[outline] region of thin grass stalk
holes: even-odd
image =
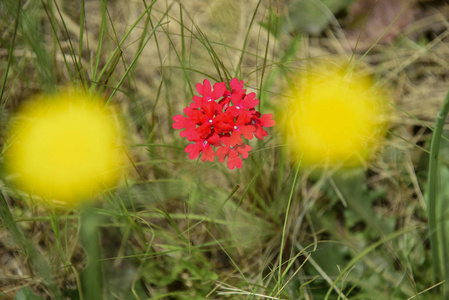
[[[249,39],[250,31],[255,20],[257,12],[262,1],[258,1],[258,2],[253,14],[250,22],[248,28],[243,45],[241,51],[241,55],[235,71],[235,77],[240,77],[241,73],[241,67],[248,43]]]
[[[357,61],[352,67],[353,68],[363,61],[365,58],[371,51],[387,33],[396,22],[399,18],[409,6],[412,2],[412,0],[408,0],[402,8],[400,12],[397,14],[393,20],[382,33],[372,45],[365,52]],[[355,54],[355,49],[354,52]]]
[[[82,59],[83,41],[84,37],[85,19],[85,0],[82,0],[81,2],[80,17],[80,23],[79,40],[78,59],[79,63],[81,64]]]
[[[156,25],[151,31],[149,35],[145,41],[142,47],[137,52],[134,58],[127,69],[122,77],[119,81],[117,85],[113,90],[110,96],[106,102],[106,104],[109,104],[112,99],[115,95],[124,81],[127,77],[129,73],[133,68],[141,54],[146,45],[153,36],[155,34],[156,30],[161,24],[163,20],[170,10],[173,3],[172,3],[159,21]]]
[[[106,16],[107,18],[106,10],[107,8],[105,0],[104,2],[103,0],[101,8],[102,14],[101,19],[100,34],[99,32],[98,42],[92,73],[92,77],[94,81],[99,80],[101,79],[97,77],[97,73],[99,65],[100,59],[100,57],[102,53],[102,48],[104,33],[106,30],[107,24],[106,20],[107,22]],[[81,25],[84,26],[84,23]]]
[[[446,262],[449,260],[449,253],[441,253],[441,255],[445,257],[440,257],[440,249],[444,246],[439,241],[441,230],[441,222],[437,222],[437,213],[439,205],[437,196],[438,194],[438,163],[441,137],[442,136],[443,126],[449,112],[449,91],[448,91],[436,119],[434,130],[431,141],[430,152],[428,178],[428,211],[429,233],[435,280],[438,282],[449,277],[449,268]],[[444,294],[447,294],[449,282],[444,283]],[[442,258],[445,263],[442,270]]]
[[[4,73],[4,76],[2,86],[0,92],[0,101],[4,102],[2,104],[1,109],[1,113],[3,112],[5,105],[6,107],[7,99],[3,101],[3,97],[6,86],[9,71],[14,57],[13,52],[16,41],[17,33],[19,24],[20,16],[20,3],[18,0],[17,15],[15,21],[14,27],[14,31],[12,41],[9,49],[8,50],[8,59],[6,69]]]
[[[67,72],[67,73],[70,78],[70,82],[75,82],[74,76],[71,71],[70,66],[62,46],[61,41],[58,37],[57,22],[54,15],[54,11],[52,2],[48,2],[48,4],[47,4],[42,0],[41,2],[45,12],[48,18],[48,20],[53,32],[53,38],[56,43],[57,43],[62,55]]]
[[[54,0],[53,4],[59,16],[61,25],[60,26],[61,32],[65,38],[68,42],[68,47],[72,61],[72,63],[76,70],[75,78],[82,80],[83,84],[87,81],[85,72],[83,68],[81,59],[82,55],[82,49],[83,45],[82,40],[83,36],[80,36],[79,46],[80,52],[78,58],[76,54],[75,48],[70,37],[70,33],[67,26],[63,16],[57,2]],[[84,28],[84,24],[80,24],[80,28]],[[76,82],[79,80],[75,80],[74,81],[72,77],[72,82]],[[55,37],[57,38],[58,36],[55,31]],[[82,34],[81,29],[80,30],[80,34]],[[61,53],[65,53],[62,50]],[[83,12],[80,13],[83,14]]]
[[[382,238],[382,239],[366,248],[362,251],[356,256],[342,269],[329,288],[324,300],[328,300],[331,294],[335,287],[342,278],[354,267],[356,263],[361,261],[365,256],[380,246],[390,241],[395,239],[400,236],[412,231],[416,229],[416,227],[408,227],[410,228],[405,228],[399,231],[396,231]]]
[[[13,239],[18,245],[24,254],[29,260],[33,269],[33,275],[41,280],[48,290],[53,299],[62,299],[62,296],[57,286],[52,269],[50,265],[38,249],[25,234],[21,229],[10,210],[8,203],[3,192],[0,192],[0,219],[4,228],[9,231]]]
[[[300,160],[297,164],[293,181],[287,205],[287,209],[286,209],[281,242],[279,258],[278,275],[278,279],[279,289],[282,285],[282,265],[283,249],[285,245],[286,239],[286,229],[291,203],[293,197],[294,191],[298,178],[299,171],[301,163],[301,161]]]
[[[153,0],[149,6],[142,13],[132,25],[130,25],[130,30],[128,30],[117,46],[113,53],[108,60],[105,65],[99,73],[97,78],[101,78],[103,75],[105,73],[117,54],[118,53],[122,51],[122,47],[124,43],[131,33],[132,31],[137,25],[141,20],[153,6],[156,2],[158,0]],[[94,79],[92,87],[92,89],[96,88],[97,83]]]
[[[190,78],[189,77],[189,73],[188,75],[187,70],[184,66],[184,58],[185,54],[181,53],[180,55],[177,49],[175,44],[170,36],[170,34],[166,29],[162,27],[163,30],[167,37],[169,44],[171,45],[174,52],[181,66],[181,68],[183,72],[185,81],[183,82],[189,82]],[[192,87],[191,89],[191,85],[189,85],[191,94],[193,94],[194,93]],[[181,49],[182,52],[185,52],[184,49]],[[181,27],[182,28],[183,28],[182,24]]]
[[[263,62],[263,66],[261,74],[260,84],[259,91],[260,89],[259,98],[259,103],[258,108],[260,109],[262,101],[262,99],[264,95],[262,87],[263,87],[264,77],[266,69],[268,55],[270,39],[271,32],[270,34],[272,20],[271,19],[272,16],[270,12],[269,14],[268,26],[267,33],[267,40],[266,45],[264,58]]]

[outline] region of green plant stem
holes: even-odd
[[[87,299],[99,299],[103,298],[103,275],[102,264],[100,260],[101,256],[101,248],[99,228],[100,227],[101,217],[92,209],[88,208],[81,214],[81,229],[80,233],[81,237],[81,241],[85,249],[87,256],[87,266],[81,274],[82,288],[79,292]]]
[[[449,271],[446,265],[442,271],[441,259],[439,250],[441,246],[439,240],[441,229],[441,222],[437,222],[437,212],[439,206],[437,202],[438,186],[438,161],[441,137],[444,123],[446,118],[449,113],[449,90],[444,99],[443,104],[438,114],[435,125],[431,141],[428,177],[428,211],[429,233],[431,245],[431,250],[433,262],[435,280],[440,282],[443,278],[442,277],[444,274],[444,278],[448,278]],[[449,254],[445,253],[441,253],[446,256]],[[447,261],[447,257],[445,257],[445,261]],[[448,290],[446,287],[445,292]]]
[[[300,160],[297,164],[293,181],[289,197],[285,214],[285,218],[283,227],[281,243],[280,249],[279,260],[279,270],[278,274],[279,278],[279,282],[278,283],[280,288],[282,285],[282,280],[283,276],[282,272],[283,256],[283,252],[286,239],[286,230],[291,203],[294,193],[295,188],[297,181],[301,162]]]

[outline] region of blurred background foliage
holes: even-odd
[[[447,39],[449,10],[445,1],[343,1],[256,1],[215,0],[211,1],[129,1],[59,0],[25,1],[5,0],[0,2],[1,158],[9,146],[8,126],[21,118],[13,113],[32,96],[74,85],[101,96],[118,107],[127,132],[125,149],[129,157],[120,186],[98,195],[90,207],[69,209],[50,202],[44,202],[15,188],[11,183],[15,177],[1,169],[0,293],[6,299],[420,299],[441,299],[438,282],[434,280],[428,239],[425,195],[429,139],[437,112],[446,90],[449,71]],[[235,76],[244,81],[247,88],[258,93],[261,113],[274,113],[276,121],[281,121],[290,100],[288,91],[308,61],[318,61],[324,58],[344,58],[365,65],[364,71],[390,89],[394,113],[385,148],[362,168],[337,174],[332,170],[320,174],[300,167],[289,153],[280,130],[273,128],[265,141],[254,141],[252,152],[241,170],[231,172],[222,164],[190,161],[183,149],[186,143],[171,126],[171,117],[181,112],[195,94],[195,84],[208,77],[211,81],[228,81]],[[447,177],[447,140],[442,142],[441,180]],[[440,198],[447,199],[448,188],[442,184]]]

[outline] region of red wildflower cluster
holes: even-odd
[[[185,137],[190,141],[195,143],[187,145],[184,152],[189,153],[189,159],[196,159],[202,153],[201,161],[208,160],[213,162],[216,155],[221,163],[227,158],[228,169],[241,168],[243,159],[248,158],[248,153],[252,148],[243,142],[242,135],[247,141],[255,137],[261,140],[268,134],[263,128],[274,126],[275,122],[270,114],[263,115],[254,108],[259,102],[255,93],[246,93],[246,89],[243,89],[243,82],[233,78],[230,83],[231,90],[226,89],[226,82],[215,83],[212,90],[210,82],[206,79],[202,84],[198,83],[196,87],[198,92],[201,96],[194,96],[191,104],[183,110],[186,116],[178,115],[173,117],[173,129],[185,129],[179,133],[181,137]]]

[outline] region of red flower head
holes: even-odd
[[[209,80],[205,79],[202,84],[198,83],[196,87],[198,92],[201,96],[193,96],[193,102],[183,110],[187,117],[180,115],[173,116],[172,128],[177,129],[186,129],[180,132],[180,137],[185,137],[194,144],[188,144],[184,151],[189,154],[189,159],[196,159],[200,154],[203,162],[207,160],[213,162],[216,155],[221,163],[227,159],[227,165],[229,169],[242,168],[242,159],[248,158],[248,153],[252,148],[248,145],[243,143],[242,137],[250,141],[254,136],[261,140],[268,134],[262,127],[272,127],[275,123],[271,114],[262,115],[254,108],[259,102],[255,93],[247,93],[243,86],[244,82],[235,78],[230,81],[230,91],[226,87],[225,82],[215,83],[212,89]]]

